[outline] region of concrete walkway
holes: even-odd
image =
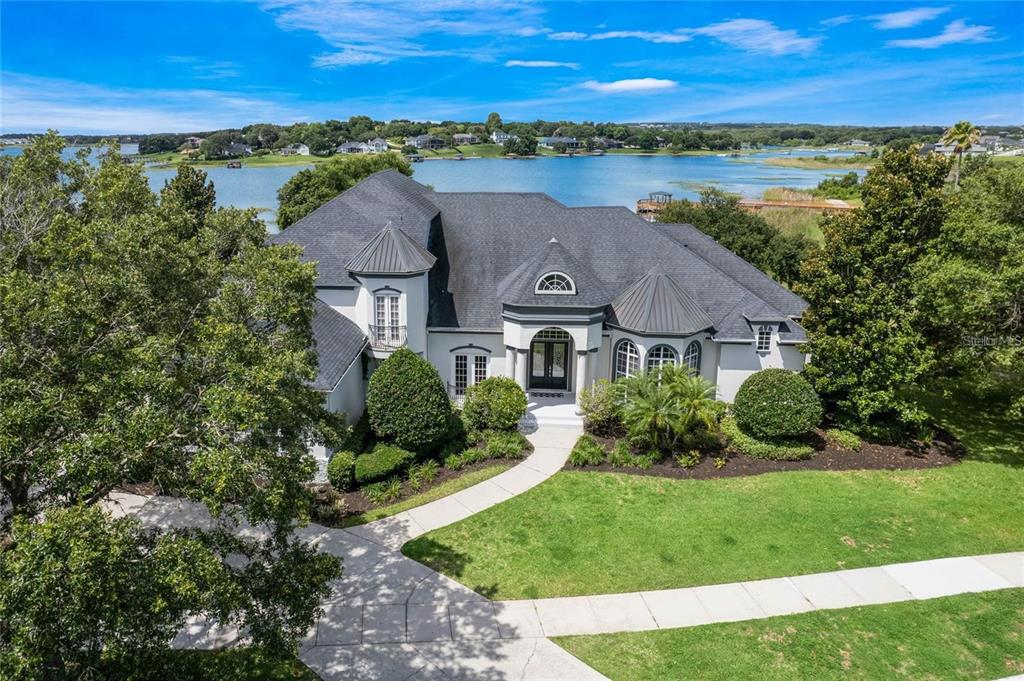
[[[534,487],[562,468],[580,429],[542,425],[527,436],[536,449],[530,457],[504,473],[458,493],[386,519],[353,528],[335,529],[312,524],[296,532],[296,536],[343,560],[343,577],[331,584],[331,595],[323,602],[324,614],[303,640],[299,658],[326,680],[359,678],[384,681],[450,679],[539,680],[605,678],[546,638],[552,636],[655,630],[761,618],[816,610],[878,604],[1024,586],[1024,552],[952,558],[771,579],[658,591],[516,601],[494,601],[402,555],[398,548],[410,539],[468,517]],[[117,514],[135,514],[146,524],[163,527],[213,527],[216,522],[202,505],[165,497],[148,498],[112,494],[108,506]],[[239,632],[194,620],[181,631],[174,645],[191,648],[216,648],[239,644]],[[265,529],[244,525],[235,530],[241,535],[259,536]]]

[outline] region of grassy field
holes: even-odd
[[[477,144],[475,145],[469,145],[453,148],[447,148],[435,150],[419,150],[418,153],[425,158],[452,158],[461,152],[466,157],[499,158],[504,156],[504,146],[495,144]]]
[[[761,620],[652,632],[558,638],[555,642],[614,681],[659,681],[665,679],[699,679],[706,680],[759,679],[763,681],[881,679],[991,679],[1024,672],[1024,588],[1002,591],[832,611],[823,611]]]
[[[605,473],[563,472],[514,499],[406,544],[402,551],[472,587],[487,589],[498,599],[549,597],[680,587],[832,570],[948,556],[1024,549],[1024,494],[1024,426],[1001,417],[998,405],[934,399],[929,403],[937,417],[963,440],[971,459],[950,467],[929,470],[820,472],[789,472],[714,480],[675,480]]]
[[[818,244],[823,243],[823,235],[819,225],[823,219],[820,212],[799,208],[763,208],[756,213],[782,233],[788,235],[803,235],[813,243]]]
[[[806,169],[865,169],[873,166],[874,160],[868,157],[840,156],[826,157],[824,158],[781,156],[767,158],[762,161],[767,165]]]
[[[402,512],[425,504],[455,493],[491,478],[511,468],[511,464],[497,464],[467,473],[459,477],[448,480],[420,494],[415,495],[399,502],[346,518],[342,524],[345,528],[392,516]]]
[[[326,158],[310,156],[270,154],[263,156],[251,156],[238,159],[244,167],[298,166],[311,165],[324,162]],[[144,163],[159,164],[174,167],[181,163],[186,162],[197,167],[224,167],[229,160],[195,161],[191,162],[183,155],[177,152],[161,152],[163,153],[143,155],[136,157]]]

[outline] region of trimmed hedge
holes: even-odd
[[[400,348],[384,361],[371,376],[367,392],[367,411],[372,428],[378,436],[394,441],[400,447],[412,450],[427,449],[440,443],[449,431],[449,419],[452,409],[444,384],[434,366],[407,348]]]
[[[411,452],[392,445],[379,444],[372,451],[356,457],[354,471],[355,482],[361,485],[380,481],[402,473],[408,466],[414,462],[415,455]]]
[[[774,439],[800,436],[809,433],[820,422],[823,412],[821,401],[811,386],[803,376],[782,368],[771,368],[754,373],[741,386],[732,405],[732,412],[739,426],[746,432],[758,438]]]
[[[344,450],[343,451],[335,452],[332,457],[328,462],[326,471],[328,480],[335,489],[345,492],[351,491],[355,485],[355,463],[357,456],[352,451]]]
[[[469,387],[466,392],[462,413],[470,427],[479,430],[510,430],[515,428],[527,410],[527,397],[521,387],[512,378],[495,376],[488,378]]]
[[[759,439],[743,431],[734,418],[725,418],[721,424],[721,429],[729,444],[729,448],[738,453],[755,458],[774,460],[799,460],[808,459],[813,456],[814,450],[810,445],[782,440],[775,441]]]
[[[576,442],[569,456],[568,460],[570,465],[574,466],[599,465],[604,462],[606,455],[604,448],[589,434],[583,434]]]

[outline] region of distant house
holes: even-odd
[[[300,143],[292,143],[281,149],[280,153],[287,156],[293,155],[310,156],[310,151],[308,145]]]
[[[503,145],[510,140],[518,140],[518,136],[513,134],[498,130],[495,131],[489,136],[493,144]]]
[[[371,150],[370,146],[366,143],[354,141],[349,141],[340,145],[336,148],[336,152],[342,154],[369,153]]]
[[[606,149],[616,149],[621,148],[624,146],[622,142],[608,137],[595,137],[591,139],[595,144]]]
[[[222,156],[227,157],[247,156],[252,154],[252,148],[248,145],[236,142],[230,144],[225,147],[222,153]]]
[[[425,134],[406,138],[406,145],[419,149],[442,149],[445,145],[445,141],[438,137],[431,135]]]
[[[371,153],[382,153],[389,150],[389,145],[385,139],[378,137],[367,142],[366,145]]]
[[[202,142],[203,142],[203,138],[194,136],[190,136],[185,139],[184,145],[191,149],[198,149]]]
[[[871,146],[871,143],[867,141],[858,139],[852,139],[846,143],[846,146]]]
[[[541,137],[539,140],[539,145],[546,148],[553,149],[556,144],[560,143],[564,143],[567,149],[572,150],[576,150],[584,147],[585,146],[584,142],[578,140],[574,137],[556,136],[552,136],[548,137]]]
[[[956,144],[946,144],[940,143],[933,145],[922,145],[922,153],[931,153],[944,156],[957,156]],[[989,150],[985,145],[975,144],[964,151],[964,156],[978,156],[988,154]],[[924,151],[924,147],[931,147],[929,152]]]
[[[458,133],[453,135],[453,146],[473,145],[479,143],[479,139],[476,135],[467,133]]]

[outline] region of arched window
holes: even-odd
[[[692,341],[687,347],[683,356],[683,365],[689,368],[695,373],[700,373],[701,367],[701,360],[702,346],[700,341]]]
[[[615,352],[614,378],[633,376],[639,372],[640,360],[639,352],[636,345],[631,340],[622,340],[617,344]]]
[[[658,345],[648,351],[646,358],[646,367],[647,371],[655,370],[665,365],[675,365],[677,362],[677,354],[673,348],[667,345]]]
[[[566,274],[559,272],[553,272],[543,275],[537,282],[535,288],[535,293],[548,295],[552,294],[561,295],[572,295],[576,294],[576,287],[574,281]]]

